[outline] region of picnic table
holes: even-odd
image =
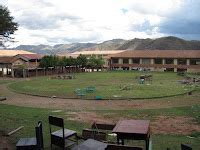
[[[112,132],[117,134],[117,142],[119,145],[121,140],[121,144],[124,145],[124,141],[125,139],[134,140],[144,140],[146,143],[146,150],[149,150],[149,146],[150,132],[150,121],[148,120],[122,120],[118,121]]]

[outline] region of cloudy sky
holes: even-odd
[[[142,38],[155,38],[165,36],[175,36],[192,40],[200,40],[200,0],[0,0],[0,4],[3,4],[9,8],[11,15],[15,17],[15,21],[19,23],[19,30],[16,32],[15,37],[17,41],[17,45],[24,44],[49,44],[51,45],[63,43],[86,42],[99,42],[119,38],[125,39]]]

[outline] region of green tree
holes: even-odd
[[[9,41],[11,41],[14,39],[10,37],[11,34],[15,34],[14,33],[18,28],[18,24],[12,20],[14,20],[14,19],[11,15],[10,17],[10,12],[7,7],[0,5],[0,38],[1,36],[0,42],[0,46],[5,46],[5,43]]]
[[[54,67],[54,68],[58,66],[59,66],[59,58],[58,57],[54,55],[55,56],[49,55],[51,56],[45,56],[41,59],[40,63],[40,67],[43,67],[47,69],[49,67]]]
[[[96,57],[95,63],[95,67],[97,70],[97,71],[101,68],[103,67],[104,63],[105,63],[103,58],[101,57],[97,58]]]
[[[95,68],[96,60],[95,56],[91,56],[91,58],[90,56],[87,64],[87,67],[92,69],[93,70]]]
[[[44,68],[48,69],[46,68],[51,67],[51,56],[45,56],[41,59],[40,63],[40,67]]]
[[[86,56],[81,54],[77,57],[77,64],[82,68],[86,67],[88,61]]]
[[[87,67],[93,69],[91,70],[96,69],[97,69],[97,71],[101,68],[103,67],[104,63],[104,61],[102,57],[100,57],[96,58],[95,56],[91,56],[88,61]]]
[[[64,68],[67,68],[65,67],[69,65],[69,59],[64,56],[65,57],[60,57],[58,62],[58,66],[60,66],[62,70],[62,72],[64,72]]]

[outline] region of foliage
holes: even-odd
[[[103,96],[103,99],[117,99],[124,98],[122,99],[131,98],[135,99],[138,98],[144,98],[161,97],[174,95],[186,93],[196,87],[193,86],[184,86],[176,82],[184,77],[177,76],[176,73],[155,73],[157,72],[152,73],[153,77],[153,81],[146,81],[143,85],[139,84],[138,77],[144,72],[135,72],[131,71],[129,72],[102,72],[84,73],[80,73],[76,74],[76,80],[65,80],[57,79],[47,80],[48,77],[43,77],[31,79],[30,81],[23,81],[19,83],[15,83],[10,85],[14,90],[21,92],[38,95],[49,96],[55,95],[58,97],[75,98],[74,90],[78,88],[83,89],[92,86],[96,87],[96,92],[92,93],[86,94],[85,99],[93,99],[97,95]],[[120,89],[125,86],[131,86],[131,90],[122,90]]]
[[[41,61],[40,63],[40,67],[48,68],[49,67],[59,67],[74,66],[80,68],[88,67],[89,68],[94,68],[92,69],[96,68],[97,69],[102,67],[104,63],[103,59],[102,57],[98,58],[97,58],[93,56],[89,58],[89,61],[86,56],[82,55],[80,55],[76,58],[74,58],[70,56],[69,58],[65,57],[60,57],[53,55],[49,55],[51,56],[44,56]]]
[[[58,66],[60,62],[59,63],[59,59],[58,56],[53,55],[55,56],[49,55],[51,56],[45,56],[41,59],[40,63],[40,67],[48,68],[49,67],[54,67]]]
[[[91,56],[88,61],[87,67],[90,68],[95,69],[93,68],[97,69],[101,68],[103,66],[104,62],[103,58],[101,57],[96,58],[95,56]]]
[[[0,41],[0,46],[5,46],[5,42],[10,41],[13,39],[9,36],[12,34],[14,34],[14,33],[18,28],[18,24],[12,20],[14,20],[14,19],[11,15],[10,17],[10,12],[7,7],[0,5],[0,35],[2,38]]]
[[[88,61],[87,67],[90,68],[95,68],[95,63],[96,59],[95,56],[91,56]]]
[[[80,54],[77,58],[77,62],[80,67],[81,65],[81,68],[87,67],[86,66],[88,62],[87,57],[84,55]]]
[[[0,129],[8,132],[19,127],[20,126],[24,126],[23,130],[18,131],[17,134],[13,134],[9,139],[13,139],[12,140],[14,146],[19,139],[19,138],[24,137],[31,137],[35,136],[34,128],[37,122],[37,121],[41,120],[43,124],[43,132],[45,149],[50,149],[49,129],[48,126],[48,116],[51,115],[61,117],[63,117],[65,121],[65,127],[77,131],[79,135],[83,128],[89,128],[91,124],[87,123],[78,121],[67,120],[69,117],[65,115],[71,112],[77,112],[77,110],[72,109],[66,110],[66,109],[61,112],[54,113],[52,109],[32,108],[0,104],[0,121],[1,119]],[[161,115],[168,116],[188,116],[195,117],[190,111],[190,107],[182,107],[180,108],[170,108],[162,109],[140,110],[129,110],[135,113],[130,116],[121,110],[117,110],[115,111],[109,110],[109,112],[102,110],[94,110],[94,108],[91,110],[86,110],[88,111],[97,112],[99,116],[109,117],[108,114],[113,115],[120,118],[127,118],[131,119],[135,118],[134,114],[136,114],[138,119],[142,119],[143,115],[142,113],[136,113],[145,111],[146,119],[153,121],[150,114],[154,114],[157,116]],[[153,149],[158,150],[170,148],[171,149],[180,149],[180,144],[183,143],[191,144],[194,149],[198,149],[200,145],[199,140],[199,133],[195,133],[191,136],[195,138],[190,138],[184,135],[168,134],[153,134],[152,132],[151,136],[153,144]],[[144,142],[140,142],[134,141],[133,145],[139,145],[144,146]],[[183,114],[180,114],[179,111],[181,109]],[[173,112],[171,115],[167,112]],[[81,111],[77,113],[82,113]],[[148,115],[150,118],[147,118]]]

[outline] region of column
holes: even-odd
[[[174,65],[178,65],[178,60],[176,59],[174,59]],[[177,72],[177,68],[178,67],[174,68],[174,72]]]
[[[11,67],[11,74],[14,79],[14,70],[12,66]]]
[[[164,65],[166,63],[164,58],[163,60],[162,58],[162,64]]]
[[[121,58],[118,59],[118,64],[123,64],[123,59]]]
[[[150,64],[154,65],[152,64],[154,64],[154,59],[150,59]]]
[[[163,65],[167,64],[166,63],[166,59],[163,58],[162,61],[162,65]],[[162,69],[161,69],[163,72],[167,69],[163,66],[162,66]]]
[[[119,68],[121,69],[122,67],[121,68],[120,64],[123,64],[123,59],[121,58],[118,59]]]
[[[154,59],[150,59],[150,65],[155,65],[154,64]],[[151,71],[154,71],[154,67],[152,66],[150,68]]]
[[[178,60],[176,59],[174,59],[174,65],[178,65]]]
[[[142,58],[140,58],[140,60],[139,64],[142,64]]]
[[[187,64],[189,67],[190,63],[190,59],[187,59],[186,65]]]
[[[133,63],[132,58],[129,58],[129,64],[132,64]],[[132,67],[129,67],[129,70],[132,70]]]

